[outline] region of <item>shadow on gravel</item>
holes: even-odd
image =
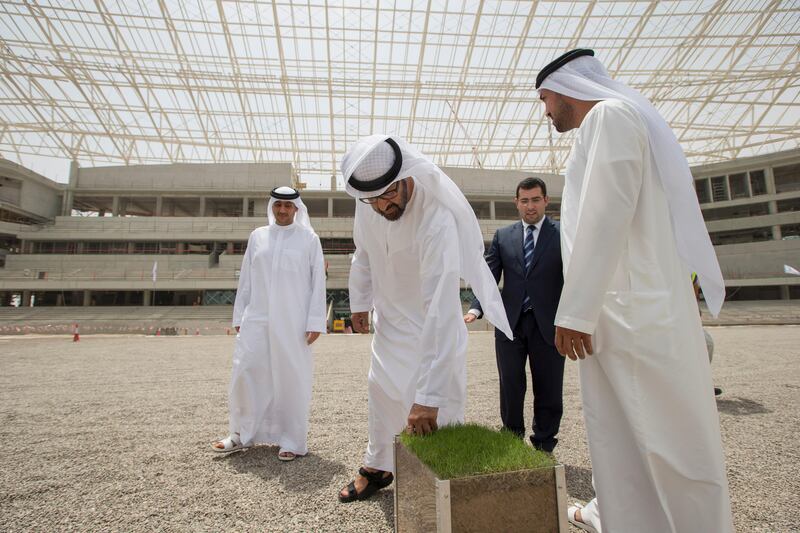
[[[289,462],[280,461],[277,456],[279,450],[278,446],[258,446],[250,449],[213,459],[220,461],[225,461],[239,473],[254,475],[266,480],[277,478],[286,490],[294,492],[315,492],[322,486],[329,485],[335,477],[345,475],[346,467],[341,463],[330,461],[312,453]]]
[[[719,412],[736,416],[771,413],[773,411],[768,409],[761,403],[746,398],[736,397],[735,398],[725,399],[718,399],[717,404]]]
[[[394,528],[394,491],[393,485],[388,488],[380,491],[372,497],[377,499],[380,508],[384,515],[387,524],[390,528]]]
[[[591,500],[594,496],[594,491],[592,485],[592,472],[590,468],[569,465],[565,465],[565,473],[567,488],[567,492],[570,497],[585,501]]]

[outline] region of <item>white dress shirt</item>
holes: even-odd
[[[540,233],[541,227],[546,217],[546,214],[535,224],[533,224],[534,229],[533,234],[534,250]],[[523,241],[522,245],[524,246],[525,239],[527,234],[528,227],[532,225],[522,220],[523,228]],[[473,315],[477,318],[481,318],[483,313],[479,310],[473,308],[468,311],[468,313]]]

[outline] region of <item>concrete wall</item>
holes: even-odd
[[[482,197],[486,195],[495,197],[499,200],[506,200],[513,199],[518,183],[525,177],[539,177],[547,184],[548,194],[551,198],[561,197],[564,185],[564,177],[556,174],[551,174],[525,171],[509,170],[487,170],[471,168],[443,167],[443,171],[456,183],[464,194],[469,197]]]
[[[238,272],[241,267],[242,255],[220,255],[218,267],[209,268],[208,255],[100,255],[22,254],[7,256],[6,266],[0,277],[0,290],[67,290],[90,289],[145,290],[155,287],[160,290],[217,289],[235,289],[238,283]],[[347,288],[347,280],[351,258],[349,255],[330,255],[325,257],[329,264],[327,289]],[[153,266],[157,261],[157,278],[154,284],[152,275]]]
[[[779,240],[718,246],[715,248],[725,280],[731,280],[749,278],[784,278],[788,281],[793,279],[800,282],[800,277],[785,275],[783,269],[784,265],[788,264],[800,269],[800,240]]]
[[[268,192],[276,186],[292,184],[292,167],[290,163],[241,163],[219,164],[196,164],[181,163],[166,165],[143,165],[78,168],[77,177],[69,186],[79,193],[94,192],[137,191],[161,192],[192,191],[212,191],[216,193]]]
[[[134,196],[211,198],[235,196],[259,200],[261,217],[169,217],[165,216],[117,217],[88,217],[52,216],[53,208],[34,187],[20,196],[32,195],[32,202],[45,204],[55,223],[44,227],[3,224],[0,231],[13,234],[25,243],[36,241],[118,241],[243,242],[253,229],[266,223],[264,198],[270,189],[290,182],[292,173],[290,164],[239,164],[201,165],[181,164],[83,169],[73,166],[69,194],[114,198],[117,203]],[[152,290],[152,264],[158,260],[157,290],[234,289],[242,255],[221,255],[217,266],[210,269],[208,255],[142,255],[138,254],[90,255],[21,254],[8,256],[5,269],[0,269],[0,290]],[[800,162],[800,149],[773,155],[693,168],[697,180],[756,169],[764,169],[770,190],[758,196],[704,204],[703,209],[711,209],[769,202],[769,214],[709,221],[707,225],[711,232],[745,230],[761,227],[771,227],[771,240],[718,246],[716,250],[728,285],[783,285],[783,289],[800,284],[800,278],[783,275],[784,263],[800,269],[800,239],[781,237],[780,228],[800,224],[800,211],[777,212],[776,202],[800,197],[800,190],[776,194],[770,168]],[[545,179],[552,202],[559,202],[563,189],[563,177],[518,171],[489,171],[478,169],[446,168],[447,172],[472,202],[495,207],[508,204],[520,179],[532,175]],[[304,191],[304,198],[315,201],[318,211],[326,210],[329,216],[312,218],[312,223],[321,238],[351,238],[353,218],[346,213],[355,202],[341,191]],[[343,289],[347,287],[350,259],[349,255],[329,255],[328,289]],[[57,206],[61,187],[31,172],[26,181],[49,193]],[[484,239],[489,241],[497,229],[513,222],[488,216],[479,220]],[[26,169],[3,166],[0,160],[0,169],[9,168],[23,174]]]
[[[19,238],[24,240],[69,241],[112,240],[139,241],[246,241],[251,231],[257,227],[265,225],[267,221],[261,217],[219,217],[215,218],[207,217],[60,217],[55,218],[55,224],[44,231],[40,229],[24,227],[18,233]],[[352,237],[353,218],[312,218],[311,222],[320,238],[348,238]],[[513,220],[479,220],[485,240],[490,240],[497,229],[514,222]]]
[[[20,191],[19,195],[15,194],[3,196],[0,202],[3,206],[21,214],[44,220],[54,218],[61,211],[61,197],[64,190],[64,186],[48,179],[22,166],[4,159],[0,159],[0,176],[8,180],[7,186],[15,188],[19,185]]]

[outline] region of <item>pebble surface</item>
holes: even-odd
[[[0,531],[278,531],[389,532],[393,524],[393,491],[391,487],[372,500],[344,505],[337,502],[336,492],[354,477],[367,441],[367,378],[370,336],[325,335],[314,345],[316,367],[309,439],[310,455],[289,463],[279,462],[276,447],[262,446],[227,456],[210,452],[210,442],[227,434],[227,391],[234,337],[220,336],[182,337],[100,336],[84,335],[78,344],[65,337],[0,337],[0,437],[4,443],[0,463]],[[796,511],[800,492],[800,447],[797,436],[797,415],[800,411],[799,326],[709,327],[716,343],[713,371],[715,385],[725,389],[718,402],[736,529],[749,532],[797,531]],[[590,466],[580,403],[577,364],[567,361],[564,387],[565,413],[555,457],[566,466],[569,500],[587,501],[592,495]],[[500,422],[493,334],[470,333],[467,420],[498,428]]]

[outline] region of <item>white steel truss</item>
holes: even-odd
[[[23,162],[29,156],[59,157],[89,165],[179,162],[246,162],[291,161],[301,178],[330,178],[349,143],[373,132],[395,133],[408,139],[442,165],[562,172],[572,137],[553,133],[533,88],[539,69],[562,52],[575,47],[592,47],[614,76],[646,93],[669,121],[693,165],[800,147],[800,1],[576,1],[564,2],[462,0],[278,0],[271,2],[236,0],[101,0],[65,1],[3,0],[0,7],[0,155]]]

